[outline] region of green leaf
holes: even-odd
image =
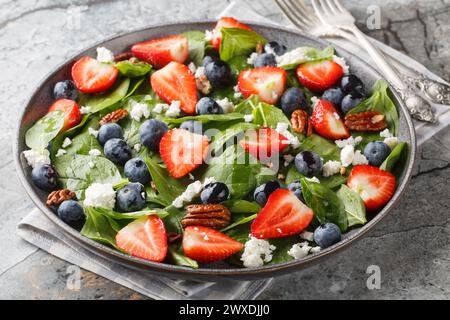
[[[160,218],[164,218],[168,216],[170,214],[168,213],[162,209],[149,209],[132,212],[125,213],[117,212],[116,211],[103,208],[96,208],[97,212],[114,220],[122,220],[133,219],[133,220],[141,218],[152,215],[156,215],[160,217]]]
[[[252,66],[247,62],[248,56],[249,55],[239,55],[241,56],[236,56],[232,58],[228,61],[228,63],[231,69],[233,75],[237,78],[240,73],[245,70],[252,68]]]
[[[25,135],[25,142],[28,147],[37,151],[47,149],[49,142],[53,140],[58,134],[63,127],[64,123],[64,111],[54,111],[47,114],[36,122],[30,129],[28,129]]]
[[[132,79],[130,83],[131,90],[130,88],[129,92],[126,95],[126,96],[121,99],[124,100],[132,96],[138,89],[141,85],[141,84],[148,78],[144,76],[144,77]]]
[[[187,257],[182,253],[180,249],[175,247],[176,246],[171,245],[168,249],[167,257],[168,261],[175,265],[188,267],[193,268],[195,269],[199,267],[198,263],[194,260]]]
[[[244,137],[245,131],[250,130],[254,130],[258,126],[252,123],[241,122],[236,124],[235,124],[217,134],[212,137],[213,141],[210,145],[210,149],[212,150],[213,154],[219,154],[223,149],[224,144],[227,146],[236,143]]]
[[[346,212],[343,204],[335,192],[321,184],[309,181],[306,178],[301,179],[303,197],[307,205],[312,209],[317,220],[321,224],[329,222],[336,224],[343,233],[347,230],[348,224]]]
[[[86,106],[91,108],[90,112],[93,113],[100,111],[118,102],[124,98],[127,94],[130,83],[130,79],[126,78],[125,80],[119,81],[108,91],[102,94],[96,95],[82,95],[80,99],[80,105]]]
[[[395,169],[396,169],[396,165],[400,159],[404,157],[408,147],[408,144],[405,142],[401,142],[392,150],[390,154],[385,160],[380,167],[380,169],[391,172]]]
[[[298,65],[308,62],[311,62],[323,60],[331,60],[334,54],[334,48],[330,46],[322,50],[316,48],[310,47],[299,47],[290,51],[285,54],[287,58],[289,55],[297,58],[293,62],[291,58],[286,60],[286,62],[282,61],[280,62],[279,66],[287,70],[295,69]]]
[[[276,128],[278,123],[286,123],[290,126],[290,122],[282,110],[272,105],[266,103],[260,102],[253,111],[253,123],[266,127]]]
[[[184,210],[180,210],[173,206],[174,205],[170,205],[165,208],[163,210],[170,214],[163,220],[165,224],[167,233],[168,232],[174,232],[182,234],[184,229],[181,223],[181,219],[185,216],[186,212]]]
[[[313,134],[301,141],[301,149],[304,150],[312,151],[320,155],[324,160],[324,161],[335,160],[337,161],[340,160],[340,150],[336,144],[316,134]]]
[[[189,54],[189,61],[193,62],[195,65],[200,66],[204,57],[205,53],[205,44],[206,44],[204,32],[198,31],[188,31],[181,34],[185,36],[186,36],[188,40]]]
[[[199,121],[203,123],[214,122],[224,122],[237,120],[241,120],[245,117],[242,114],[238,113],[228,113],[224,114],[208,114],[192,116],[188,116],[180,118],[168,118],[163,120],[168,123],[179,124],[189,120],[194,120]]]
[[[253,214],[253,215],[248,216],[240,219],[235,222],[234,222],[228,226],[220,230],[221,232],[225,232],[230,230],[238,226],[249,222],[254,220],[256,218],[257,214]]]
[[[241,56],[248,55],[255,50],[258,43],[266,44],[267,40],[263,37],[255,32],[247,30],[236,28],[221,28],[222,38],[220,48],[220,56],[221,60],[228,61],[237,56]]]
[[[349,188],[345,185],[342,185],[340,189],[338,190],[337,195],[343,203],[347,216],[348,224],[348,228],[356,225],[362,225],[367,222],[366,217],[366,211],[364,203],[360,196],[355,192]]]
[[[115,64],[120,74],[126,77],[131,78],[135,78],[142,77],[146,75],[151,71],[152,67],[151,65],[147,63],[142,61],[136,62],[125,61],[121,61]]]
[[[235,112],[240,113],[245,115],[252,114],[257,105],[260,103],[260,99],[258,95],[252,95],[240,103],[235,107]]]
[[[98,209],[90,207],[85,208],[86,221],[80,233],[84,236],[91,239],[114,247],[120,251],[116,244],[115,238],[118,231],[118,225],[110,218],[102,214]]]
[[[255,202],[253,202],[245,200],[239,200],[228,200],[224,202],[224,206],[225,206],[233,213],[242,213],[246,214],[251,213],[256,213],[260,211],[261,207]]]
[[[317,177],[320,181],[320,183],[330,189],[333,189],[347,182],[348,177],[344,175],[344,176],[338,174],[333,176],[327,177],[323,177],[321,176]],[[285,183],[289,184],[295,181],[299,181],[303,178],[306,178],[300,173],[299,173],[295,166],[291,166],[293,167],[290,167],[287,173]]]

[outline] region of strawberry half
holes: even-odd
[[[333,104],[326,100],[320,99],[314,109],[311,117],[311,121],[315,131],[320,135],[326,138],[333,139],[333,140],[344,139],[350,137],[350,133],[348,129],[341,118]]]
[[[167,242],[167,237],[165,227],[163,222],[157,215],[153,215],[136,220],[132,222],[118,232],[116,236],[116,242],[117,246],[131,255],[151,261],[160,262],[164,260],[167,254],[168,245]]]
[[[271,104],[276,104],[281,97],[285,89],[286,79],[287,74],[285,70],[277,67],[268,66],[266,67],[258,68],[246,70],[241,72],[238,78],[238,86],[240,91],[246,98],[254,94],[258,95],[262,101]]]
[[[162,68],[172,61],[183,63],[186,61],[189,55],[188,40],[185,36],[177,35],[179,36],[173,36],[152,40],[146,42],[138,43],[132,46],[131,50],[134,56],[151,64],[156,68]]]
[[[180,178],[186,175],[202,164],[208,152],[208,138],[202,135],[193,133],[183,129],[174,129],[167,132],[162,138],[160,142],[160,151],[161,157],[165,164],[170,175],[175,178]]]
[[[299,200],[294,193],[286,189],[278,189],[270,195],[266,204],[262,210],[258,214],[251,226],[251,235],[259,239],[276,238],[284,237],[298,234],[308,227],[313,218],[313,211]]]
[[[311,90],[315,92],[321,92],[331,87],[342,77],[343,73],[343,69],[340,65],[335,62],[331,60],[323,60],[321,61],[304,63],[299,66],[296,72],[299,80],[302,85]]]
[[[190,226],[184,229],[182,244],[183,251],[186,256],[201,263],[206,263],[224,260],[230,256],[242,250],[244,246],[243,244],[216,230],[207,227],[199,226]]]
[[[48,112],[59,111],[64,111],[64,125],[60,132],[64,132],[75,126],[79,124],[82,118],[82,116],[79,107],[75,101],[67,99],[58,99],[49,108]]]
[[[247,152],[251,154],[258,159],[262,160],[270,158],[273,155],[277,155],[281,152],[288,147],[288,139],[279,133],[275,130],[270,128],[262,128],[255,131],[249,132],[240,143],[241,147]]]
[[[395,191],[396,178],[391,173],[369,165],[361,165],[353,167],[347,182],[348,187],[360,195],[367,209],[372,211],[377,210],[384,206],[392,197]]]
[[[98,93],[107,90],[115,83],[118,74],[118,70],[115,66],[97,61],[97,60],[90,57],[83,57],[74,64],[71,72],[73,80],[79,91],[86,93]]]
[[[253,29],[246,25],[231,17],[223,17],[218,20],[218,21],[213,31],[213,38],[211,39],[211,43],[219,52],[222,38],[221,29],[224,28],[237,28],[246,30],[251,31],[253,31]]]
[[[196,82],[194,76],[188,67],[178,62],[171,62],[163,68],[153,73],[151,77],[151,86],[160,98],[170,104],[173,101],[180,101],[182,111],[188,114],[195,114],[195,110],[198,99],[197,94]]]

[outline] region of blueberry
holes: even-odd
[[[346,114],[347,113],[351,110],[357,106],[363,101],[364,101],[364,95],[359,91],[355,90],[345,96],[342,100],[341,104],[341,108],[342,112]]]
[[[218,104],[215,100],[209,97],[203,97],[197,102],[196,109],[196,113],[200,115],[205,114],[222,114],[223,110]]]
[[[132,150],[123,139],[114,138],[107,141],[104,146],[104,153],[106,157],[113,162],[120,165],[124,165],[127,161],[131,159],[132,155]]]
[[[307,109],[308,107],[307,99],[303,91],[295,87],[287,89],[284,93],[281,98],[281,107],[284,112],[289,118],[295,110],[300,109]]]
[[[303,202],[305,202],[305,201],[302,194],[302,189],[301,182],[297,180],[293,182],[288,185],[288,189],[294,193],[297,198]]]
[[[58,215],[63,221],[71,226],[76,228],[81,227],[85,219],[84,211],[80,203],[76,201],[72,200],[67,200],[62,202],[57,211]]]
[[[261,185],[254,190],[254,198],[257,203],[263,207],[266,203],[271,193],[280,188],[281,188],[281,184],[278,181],[274,180],[275,181],[270,181],[266,183]]]
[[[53,92],[55,100],[56,99],[62,99],[77,100],[78,96],[78,91],[73,81],[69,80],[63,80],[65,81],[58,82],[55,84]]]
[[[332,103],[334,106],[339,108],[343,99],[344,96],[342,91],[341,88],[337,87],[333,87],[333,88],[328,89],[323,93],[322,98]]]
[[[314,152],[308,151],[303,151],[296,155],[295,160],[295,164],[297,171],[307,177],[311,177],[316,176],[320,174],[323,168],[323,162],[320,156]]]
[[[254,66],[255,68],[259,68],[269,66],[276,66],[277,64],[276,60],[274,55],[270,53],[264,53],[259,55],[258,55],[256,59],[255,58]]]
[[[286,46],[282,45],[275,41],[270,41],[265,45],[264,49],[266,53],[274,53],[279,56],[283,55],[287,50]]]
[[[356,75],[350,74],[348,75],[344,75],[341,80],[341,88],[343,93],[346,94],[350,93],[352,91],[357,90],[361,92],[363,91],[364,87],[363,83]]]
[[[200,199],[203,204],[215,204],[220,203],[228,199],[230,193],[228,188],[226,184],[219,182],[215,182],[217,183],[211,183],[206,185],[200,195]]]
[[[391,152],[391,150],[387,144],[383,142],[379,141],[374,141],[367,144],[364,150],[364,155],[367,159],[368,160],[370,165],[374,166],[379,167],[389,155]]]
[[[202,122],[194,120],[188,120],[184,122],[180,125],[181,130],[182,129],[184,129],[188,131],[193,133],[202,134],[203,130],[202,129]]]
[[[216,60],[218,60],[210,56],[205,56],[202,61],[202,66],[205,67],[206,67],[206,65]]]
[[[132,182],[138,182],[144,185],[146,185],[150,182],[151,178],[148,168],[145,162],[141,158],[137,157],[132,159],[131,159],[126,162],[124,168],[124,173],[127,178]]]
[[[230,85],[232,81],[232,72],[230,66],[225,62],[220,60],[216,60],[207,64],[205,68],[205,74],[211,84],[212,88],[215,89],[220,88],[224,88]]]
[[[332,223],[325,223],[316,228],[314,232],[314,236],[313,237],[315,242],[323,249],[329,247],[338,242],[341,240],[341,234],[340,230],[338,226]]]
[[[31,173],[31,178],[34,184],[39,188],[44,190],[49,191],[55,190],[58,184],[58,174],[55,169],[52,165],[47,164],[45,165],[41,165],[34,168]]]
[[[141,126],[139,131],[140,135],[140,140],[143,145],[148,148],[156,152],[159,151],[159,147],[160,141],[164,135],[168,130],[167,124],[161,121],[153,119],[151,119],[144,122]]]
[[[146,206],[146,201],[147,197],[144,186],[139,183],[130,183],[118,189],[116,196],[116,206],[120,212],[129,212],[138,211],[142,209]]]
[[[102,146],[109,140],[114,138],[123,139],[123,136],[124,137],[122,128],[118,124],[114,123],[109,123],[102,125],[99,130],[97,138],[99,142]]]

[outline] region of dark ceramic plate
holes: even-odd
[[[189,30],[200,30],[213,29],[214,21],[203,21],[201,22],[186,22],[154,26],[112,38],[83,51],[56,68],[45,78],[32,94],[21,116],[14,142],[14,152],[16,167],[21,181],[32,200],[50,220],[61,228],[73,239],[82,246],[109,260],[131,267],[166,276],[196,280],[214,280],[218,278],[237,279],[252,279],[263,278],[300,270],[335,254],[359,239],[375,226],[384,217],[390,212],[404,191],[410,178],[416,151],[415,132],[407,110],[397,94],[393,91],[393,99],[397,107],[400,118],[400,140],[408,142],[410,146],[407,161],[394,196],[381,212],[376,215],[372,220],[362,227],[349,232],[341,242],[318,253],[302,259],[274,265],[264,266],[260,268],[248,269],[237,268],[223,264],[196,269],[152,262],[130,256],[93,241],[82,236],[76,231],[61,221],[45,204],[47,194],[34,187],[30,178],[30,169],[21,155],[22,151],[27,149],[24,143],[24,135],[28,128],[37,120],[44,115],[52,101],[52,88],[56,82],[70,78],[71,65],[79,58],[86,55],[95,56],[95,50],[99,45],[104,46],[116,53],[129,51],[131,45],[148,39],[177,34]],[[268,25],[248,23],[256,30],[268,39],[273,39],[285,44],[291,48],[299,46],[310,46],[323,48],[330,44],[321,40],[290,30]],[[381,75],[365,62],[347,52],[343,49],[335,46],[338,54],[346,59],[354,73],[361,77],[368,89]]]

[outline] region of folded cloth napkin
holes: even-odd
[[[241,299],[255,299],[270,283],[272,279],[256,281],[239,282],[235,281],[221,281],[216,283],[176,280],[153,275],[142,271],[137,271],[109,261],[81,247],[68,237],[36,208],[24,218],[18,226],[18,233],[22,238],[49,253],[69,262],[154,299],[220,299],[224,300]],[[424,123],[415,122],[418,144],[422,143],[450,123],[450,107],[435,105],[438,116],[438,123],[432,125]],[[219,16],[232,16],[243,20],[270,23],[271,21],[257,13],[243,2],[231,2]],[[407,56],[383,44],[383,51],[395,56],[406,65],[413,69],[439,81],[446,82],[428,70],[421,64]],[[341,39],[328,39],[367,61],[370,59],[364,51],[357,46]],[[294,27],[287,23],[283,26]]]

